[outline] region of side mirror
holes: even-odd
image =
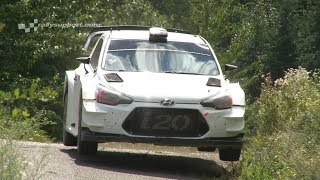
[[[237,69],[238,67],[234,65],[229,64],[225,64],[225,71],[231,71]]]
[[[75,59],[80,62],[85,64],[89,64],[90,58],[91,57],[79,57]]]

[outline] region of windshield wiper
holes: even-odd
[[[180,74],[184,74],[197,75],[204,75],[199,73],[186,72],[182,72],[170,71],[166,71],[163,73],[167,73]]]
[[[109,71],[122,72],[148,72],[146,71],[134,70],[130,70],[121,69],[117,70],[106,70]]]
[[[114,71],[121,72],[125,72],[127,70],[123,69],[118,69],[120,70],[107,70],[110,71]]]

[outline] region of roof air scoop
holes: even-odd
[[[221,87],[221,80],[219,79],[210,77],[208,80],[206,85],[209,86]]]
[[[165,42],[163,43],[167,42],[167,39],[168,33],[166,29],[157,27],[151,27],[149,30],[149,41],[152,42]]]
[[[105,79],[109,82],[123,82],[123,81],[120,76],[116,73],[109,73],[104,75]]]

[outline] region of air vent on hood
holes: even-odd
[[[120,76],[116,73],[109,73],[104,75],[106,80],[109,82],[123,82],[123,81]]]
[[[221,80],[220,79],[212,78],[210,77],[208,80],[206,85],[208,86],[212,86],[221,87]]]

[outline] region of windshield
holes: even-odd
[[[112,40],[110,43],[106,58],[102,64],[102,68],[109,71],[144,71],[160,73],[177,73],[190,74],[213,75],[218,75],[219,71],[213,56],[208,46],[191,43],[179,42],[156,43],[142,40]]]

